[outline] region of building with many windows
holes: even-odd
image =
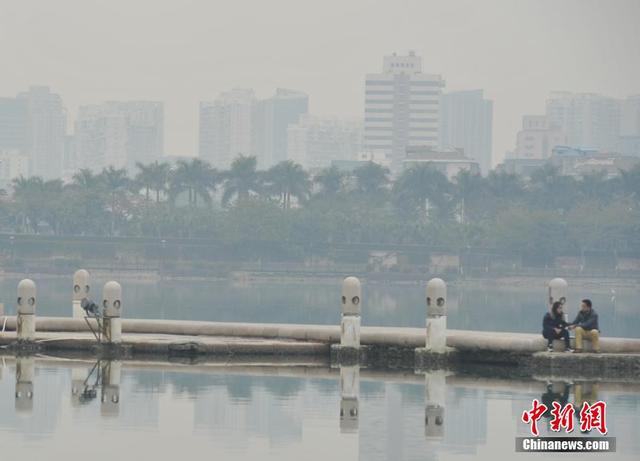
[[[227,169],[238,154],[249,155],[253,154],[253,122],[256,99],[254,91],[250,89],[234,89],[223,93],[213,101],[204,101],[200,103],[199,132],[199,157],[207,161],[217,168]]]
[[[66,111],[61,98],[58,94],[52,93],[48,87],[40,86],[31,86],[28,91],[20,93],[16,97],[0,98],[0,150],[16,155],[26,156],[29,165],[28,174],[41,176],[45,179],[59,178],[62,174],[66,131]],[[20,163],[25,163],[23,158]]]
[[[408,147],[421,146],[437,147],[439,139],[439,110],[441,91],[445,84],[440,75],[426,74],[422,72],[422,59],[413,52],[405,56],[394,55],[384,56],[382,73],[367,74],[365,84],[364,150],[374,157],[386,157],[390,162],[392,170],[399,171]]]
[[[90,105],[80,107],[75,126],[74,147],[67,145],[67,157],[76,164],[69,169],[88,168],[97,172],[106,167],[126,168],[132,172],[137,162],[147,164],[159,159],[164,155],[164,112],[163,103],[150,101],[111,101],[102,104]]]
[[[550,157],[555,146],[567,144],[564,132],[556,125],[550,122],[548,117],[541,115],[526,115],[523,117],[522,128],[517,135],[515,152],[508,154],[507,158],[544,160]]]
[[[308,113],[308,95],[297,91],[278,88],[272,97],[257,102],[254,112],[252,132],[253,140],[253,149],[252,154],[257,157],[259,167],[265,169],[287,159],[288,143],[288,130],[289,126],[297,123],[303,115]]]
[[[471,90],[469,91],[459,91],[443,94],[440,107],[440,145],[441,149],[453,148],[458,149],[462,148],[466,157],[475,160],[480,166],[482,174],[486,175],[492,167],[492,139],[493,101],[485,99],[482,90]]]
[[[288,159],[300,164],[305,168],[313,170],[328,167],[335,161],[350,160],[358,160],[362,147],[362,126],[359,122],[338,119],[304,115],[297,124],[290,125],[288,129]]]
[[[546,103],[546,114],[550,123],[556,126],[565,133],[568,145],[589,148],[595,148],[605,152],[615,150],[620,132],[621,100],[611,97],[588,93],[552,92]]]

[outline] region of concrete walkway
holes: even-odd
[[[131,319],[122,319],[122,329],[125,342],[135,338],[138,343],[148,342],[157,343],[162,337],[164,342],[197,342],[205,344],[239,343],[240,339],[246,340],[272,340],[273,345],[285,341],[293,341],[299,348],[304,343],[336,344],[340,342],[340,327],[336,325],[265,324],[253,323]],[[531,354],[546,350],[546,341],[538,334],[455,330],[447,330],[447,346],[460,351],[487,351]],[[399,348],[419,348],[425,345],[425,328],[369,327],[361,328],[361,344],[366,345]],[[74,333],[90,331],[83,319],[48,317],[37,317],[36,322],[37,332]],[[616,338],[602,337],[601,342],[601,352],[606,353],[640,354],[640,338]],[[6,317],[6,331],[14,331],[16,327],[16,317]],[[7,343],[3,338],[7,333],[0,333],[0,342]],[[0,317],[0,326],[5,322]]]

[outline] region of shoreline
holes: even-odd
[[[257,283],[299,283],[334,284],[349,275],[356,275],[365,283],[376,285],[421,285],[431,278],[441,276],[452,286],[468,288],[484,288],[487,284],[500,285],[505,291],[516,291],[521,288],[535,286],[545,287],[549,280],[558,276],[564,278],[571,287],[596,289],[631,288],[640,289],[640,277],[606,277],[566,275],[559,272],[552,275],[499,275],[483,277],[457,277],[449,278],[441,274],[425,274],[421,276],[414,274],[407,274],[407,280],[399,280],[395,277],[382,278],[379,273],[358,274],[336,273],[310,274],[300,273],[285,275],[268,272],[250,272],[238,271],[230,272],[225,276],[201,276],[168,274],[160,274],[156,271],[90,270],[92,277],[100,278],[128,279],[142,282],[157,283],[165,281],[210,282]],[[0,272],[0,279],[36,278],[41,280],[68,279],[71,274],[64,272]]]

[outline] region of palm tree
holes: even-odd
[[[354,176],[356,180],[356,187],[358,191],[363,193],[368,196],[374,196],[379,194],[386,189],[389,182],[389,169],[372,161],[370,161],[357,168],[354,172]]]
[[[313,178],[313,182],[319,185],[321,189],[320,193],[327,196],[334,195],[342,191],[344,184],[345,174],[335,166],[331,166],[322,170]]]
[[[145,190],[145,197],[148,202],[150,199],[150,191],[154,191],[156,196],[156,203],[159,203],[160,199],[160,193],[166,190],[169,177],[170,167],[169,163],[160,163],[156,160],[155,162],[146,165],[139,162],[135,163],[139,171],[135,179],[135,183],[141,188]]]
[[[159,164],[157,161],[152,165],[151,174],[151,189],[155,192],[156,198],[156,203],[160,203],[160,193],[166,191],[170,172],[170,164],[165,162]],[[210,171],[212,185],[215,186],[215,175],[212,169]]]
[[[394,185],[393,191],[397,204],[402,208],[410,210],[417,208],[423,215],[428,213],[432,209],[436,209],[439,215],[444,217],[450,210],[452,186],[445,175],[436,169],[430,163],[420,163],[403,172]]]
[[[146,165],[140,162],[136,162],[136,168],[139,170],[134,180],[134,184],[139,187],[145,190],[145,198],[147,202],[150,200],[150,192],[152,185],[152,164]]]
[[[222,198],[223,205],[227,205],[232,198],[236,197],[241,200],[248,198],[251,193],[258,194],[262,189],[261,176],[257,170],[257,162],[256,157],[240,155],[232,162],[230,170],[224,173],[224,192]]]
[[[90,169],[84,168],[76,172],[72,177],[72,181],[70,186],[79,190],[86,191],[95,190],[98,185],[98,178]]]
[[[211,167],[209,163],[197,158],[189,160],[182,160],[178,161],[176,167],[170,174],[170,192],[174,199],[180,193],[184,191],[188,191],[188,203],[192,206],[197,206],[197,200],[200,196],[207,204],[211,203],[211,198],[210,191],[215,191],[219,176],[216,170]],[[160,187],[161,176],[158,172],[158,182],[154,187]],[[158,189],[156,189],[158,199],[159,194]]]
[[[266,172],[265,178],[267,182],[267,187],[270,192],[279,196],[283,209],[289,209],[291,197],[295,197],[299,201],[304,201],[308,197],[310,189],[310,182],[308,174],[301,165],[297,164],[290,160],[279,162]]]
[[[104,168],[98,176],[98,180],[108,195],[109,197],[109,206],[111,217],[111,222],[110,235],[114,235],[115,229],[116,214],[121,203],[124,195],[131,188],[131,181],[125,169],[117,169],[110,165],[108,168]]]

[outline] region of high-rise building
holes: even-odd
[[[492,135],[493,101],[484,99],[483,90],[473,90],[469,91],[459,91],[447,93],[442,95],[440,110],[440,148],[445,149],[454,148],[458,149],[462,148],[465,156],[476,161],[480,166],[482,174],[487,175],[492,166]]]
[[[234,89],[223,93],[216,99],[212,101],[204,101],[200,103],[199,130],[199,157],[207,161],[217,168],[228,168],[235,157],[240,154],[251,155],[253,150],[253,122],[256,99],[253,89]]]
[[[303,114],[298,123],[288,126],[288,158],[308,169],[317,169],[331,166],[331,161],[340,160],[358,160],[362,147],[362,125],[356,121],[349,121],[331,118],[316,117]]]
[[[570,146],[588,148],[595,148],[601,151],[615,151],[620,130],[621,101],[611,97],[588,93],[552,92],[546,104],[546,113],[550,122],[559,127],[567,135],[567,142]]]
[[[28,125],[28,116],[26,100],[17,98],[0,98],[0,149],[6,152],[10,151],[14,151],[22,154],[26,153]]]
[[[145,164],[153,162],[164,155],[164,114],[163,103],[147,101],[112,101],[101,104],[82,106],[79,110],[75,132],[75,168],[87,168],[97,171],[109,166],[133,170],[137,162]]]
[[[16,98],[0,98],[0,149],[27,156],[29,167],[29,175],[40,175],[45,179],[61,178],[66,130],[66,112],[59,94],[51,93],[49,87],[31,86],[28,91],[21,93]]]
[[[270,98],[258,101],[255,108],[253,123],[253,155],[257,156],[259,168],[267,168],[287,159],[287,130],[289,126],[298,122],[301,116],[308,113],[308,95],[303,93],[285,89],[277,89],[275,95]]]
[[[444,82],[440,75],[426,74],[422,72],[422,59],[413,52],[406,56],[393,55],[384,57],[382,73],[366,74],[365,94],[364,149],[374,157],[386,157],[390,162],[393,170],[398,171],[406,154],[407,147],[437,147],[439,136],[439,104],[441,92]]]
[[[553,148],[559,145],[565,145],[567,141],[566,137],[562,130],[557,126],[549,121],[548,117],[541,115],[525,115],[523,118],[522,128],[517,135],[516,148],[514,153],[508,155],[509,158],[524,159],[545,160],[551,157]]]
[[[42,177],[46,179],[53,179],[62,177],[63,157],[64,157],[67,115],[60,95],[50,92],[49,87],[33,86],[26,92],[19,94],[17,97],[26,101],[28,117],[27,134],[27,144],[26,148],[29,159],[30,174]]]

